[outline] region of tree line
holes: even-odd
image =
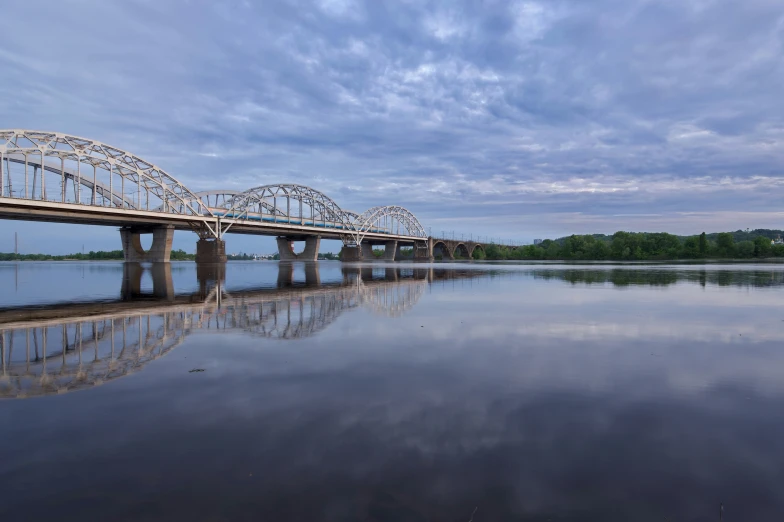
[[[77,253],[62,255],[38,254],[30,254],[0,253],[0,261],[77,261],[94,260],[98,261],[105,260],[124,260],[124,255],[122,250],[115,250],[111,251],[91,251],[87,253]],[[173,261],[194,260],[196,255],[186,253],[183,249],[172,250],[170,258]]]
[[[555,240],[545,240],[538,244],[511,248],[491,244],[487,245],[483,253],[480,248],[474,251],[474,259],[509,260],[614,260],[630,261],[696,259],[740,259],[784,257],[784,244],[771,244],[771,240],[782,232],[773,230],[755,230],[684,236],[678,236],[666,233],[639,233],[619,231],[611,236],[599,235],[573,235]]]

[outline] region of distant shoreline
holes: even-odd
[[[456,258],[452,260],[437,259],[430,262],[441,264],[469,263],[486,264],[538,265],[557,264],[586,265],[615,265],[620,264],[629,265],[664,264],[697,265],[712,264],[784,264],[784,258],[778,257],[769,257],[765,258],[740,258],[674,259],[628,260],[603,260],[547,259],[468,259]],[[62,258],[53,256],[47,259],[0,259],[0,263],[33,263],[56,262],[107,262],[124,263],[125,259],[94,259]],[[226,261],[239,262],[265,262],[270,261],[279,262],[279,259],[230,259]],[[172,259],[168,262],[187,263],[195,263],[195,259]],[[379,259],[372,259],[364,261],[357,261],[353,263],[381,263],[386,261]],[[396,260],[395,263],[406,262],[418,263],[411,259]],[[340,261],[336,259],[320,259],[317,261]]]

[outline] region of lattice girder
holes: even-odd
[[[393,205],[389,206],[378,206],[367,210],[355,220],[355,227],[357,238],[357,242],[360,243],[362,238],[368,233],[375,230],[384,230],[391,234],[400,235],[405,235],[423,238],[427,237],[425,230],[414,214],[403,207]],[[400,229],[400,224],[403,228],[402,232]]]
[[[168,213],[203,217],[211,215],[209,211],[187,187],[160,168],[125,151],[96,141],[60,133],[14,129],[0,131],[0,159],[21,158],[36,160],[49,172],[58,172],[57,160],[59,160],[60,173],[65,177],[64,161],[76,162],[76,175],[80,184],[83,178],[90,179],[90,172],[80,167],[87,166],[108,171],[110,179],[116,174],[124,180],[136,185],[140,200],[133,206],[139,209],[145,206],[141,204],[141,190],[145,190],[146,210],[156,210]],[[111,204],[119,206],[126,199],[124,194],[117,198],[117,192],[111,188]],[[162,202],[160,208],[152,209],[149,204],[150,194]]]
[[[306,186],[294,184],[281,184],[256,187],[237,195],[231,203],[231,207],[227,211],[226,216],[238,219],[249,219],[248,214],[252,212],[262,214],[262,208],[270,215],[290,220],[296,218],[301,220],[310,219],[315,223],[319,222],[337,224],[349,230],[353,224],[349,214],[344,211],[330,198],[321,192]],[[309,217],[305,211],[305,205],[311,211]],[[285,200],[285,208],[279,203]]]

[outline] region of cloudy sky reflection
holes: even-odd
[[[637,520],[705,520],[713,517],[721,501],[734,516],[757,520],[771,519],[784,508],[778,491],[784,460],[780,407],[784,309],[774,298],[778,288],[762,285],[763,271],[752,269],[733,271],[736,283],[719,287],[710,277],[724,272],[710,269],[703,287],[697,271],[682,271],[666,286],[656,271],[561,271],[546,268],[517,272],[506,269],[493,276],[442,280],[429,285],[406,315],[390,317],[377,307],[361,306],[347,310],[314,336],[284,342],[237,330],[194,329],[176,349],[133,374],[89,390],[34,399],[3,401],[0,412],[6,443],[0,451],[0,481],[8,485],[0,514],[40,518],[52,508],[81,520],[101,518],[110,510],[117,519],[182,517],[242,519],[253,513],[268,513],[278,519],[467,520],[474,509],[486,519]],[[578,275],[592,279],[638,280],[633,285],[576,282]],[[47,503],[39,502],[40,489],[47,490]]]

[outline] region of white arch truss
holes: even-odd
[[[238,195],[242,193],[241,191],[229,190],[209,190],[207,191],[200,191],[195,194],[200,200],[205,205],[209,208],[226,208],[230,207],[230,202]]]
[[[224,231],[221,221],[226,218],[229,227],[238,222],[244,226],[256,222],[262,225],[270,222],[302,227],[303,233],[312,233],[312,227],[327,229],[332,233],[337,232],[344,241],[360,244],[367,233],[375,235],[386,234],[426,239],[425,230],[413,214],[401,206],[376,206],[360,215],[343,209],[327,195],[310,187],[297,184],[268,184],[240,192],[229,190],[213,190],[195,193],[159,167],[121,149],[93,140],[56,132],[15,129],[0,130],[0,198],[13,198],[45,203],[61,203],[185,216],[191,227],[201,235],[221,238]],[[245,227],[244,234],[253,229]]]
[[[229,203],[224,216],[231,219],[264,221],[276,223],[288,223],[300,225],[350,230],[353,225],[352,214],[344,211],[330,198],[321,192],[303,185],[291,184],[275,184],[252,188],[235,196]]]
[[[30,130],[0,130],[0,197],[7,197],[161,212],[173,214],[206,217],[212,216],[207,206],[183,184],[157,166],[121,149],[92,140],[60,133]],[[54,178],[44,176],[47,172],[57,174]],[[68,181],[72,184],[73,194],[68,191]],[[32,180],[28,171],[33,167]]]
[[[400,206],[391,205],[389,206],[379,206],[370,208],[354,220],[354,226],[356,241],[359,244],[368,232],[378,232],[396,235],[406,235],[426,239],[427,235],[424,228],[412,212]]]

